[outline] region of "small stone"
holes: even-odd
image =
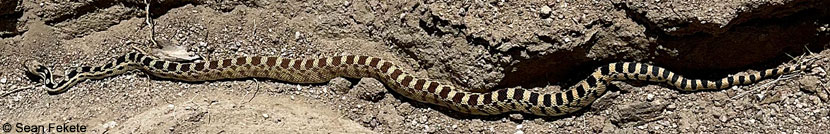
[[[668,110],[674,110],[678,107],[674,104],[670,104],[666,107],[667,109]]]
[[[806,76],[798,82],[801,83],[801,89],[806,92],[809,93],[814,93],[818,92],[818,89],[821,89],[821,82],[818,77],[814,76]]]
[[[655,96],[656,95],[650,93],[646,95],[648,96],[646,97],[647,101],[653,101]]]
[[[757,99],[759,100],[763,100],[764,99],[764,95],[762,94],[756,94]]]
[[[540,13],[540,15],[544,18],[545,18],[549,17],[552,10],[549,6],[545,5],[546,6],[542,6],[539,13]]]
[[[725,123],[728,119],[729,118],[724,115],[722,115],[719,117],[720,121]]]
[[[524,127],[522,126],[524,125],[520,124],[516,126],[516,129],[522,129]]]
[[[0,83],[6,83],[7,82],[7,78],[0,78]]]
[[[510,114],[509,117],[511,120],[523,120],[523,115],[519,114]]]
[[[349,92],[350,88],[349,86],[353,84],[345,78],[337,77],[339,78],[335,78],[329,81],[328,86],[329,87],[331,87],[332,91],[333,91],[338,94],[344,94]]]
[[[262,114],[262,116],[266,119],[270,118],[269,117],[269,115],[267,114]]]
[[[117,124],[115,121],[109,121],[109,122],[102,124],[102,127],[106,129],[112,128],[118,125]]]

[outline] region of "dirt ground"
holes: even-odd
[[[0,0],[0,93],[4,94],[0,99],[0,123],[32,125],[75,124],[87,126],[89,133],[459,133],[826,133],[830,123],[828,71],[830,56],[830,2],[819,0],[778,0],[764,1],[742,0],[708,2],[675,0],[607,1],[421,1],[273,1],[259,0],[211,1],[207,0],[171,1],[151,1],[150,17],[153,21],[155,40],[183,46],[207,59],[254,55],[274,55],[296,58],[306,58],[352,54],[380,57],[412,70],[416,76],[431,79],[482,92],[508,87],[520,87],[547,92],[555,92],[573,85],[600,65],[620,61],[636,61],[662,66],[691,78],[714,79],[740,73],[792,64],[792,56],[804,55],[817,60],[818,67],[749,85],[711,92],[681,92],[662,84],[638,82],[614,82],[610,92],[581,112],[559,117],[541,117],[514,113],[494,116],[473,116],[414,101],[394,93],[374,78],[336,79],[322,84],[298,84],[260,79],[190,83],[154,78],[137,71],[106,79],[84,81],[63,94],[48,95],[42,87],[16,90],[37,84],[23,74],[22,61],[34,59],[53,67],[59,73],[76,67],[106,64],[114,57],[136,51],[133,47],[145,50],[157,47],[150,43],[151,28],[145,21],[145,2],[136,0],[98,0],[76,1],[34,0]]]

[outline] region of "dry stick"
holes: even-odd
[[[775,83],[782,79],[787,79],[791,77],[787,77],[785,78],[783,77],[788,75],[782,75],[780,76],[771,82],[767,83],[764,83],[766,84],[759,86],[762,87],[766,87],[770,84]],[[737,95],[732,97],[731,99],[733,99],[733,100],[741,97],[744,96],[744,95],[754,91],[758,91],[757,90],[751,89],[750,90],[743,92]]]
[[[145,10],[145,14],[146,16],[145,21],[148,25],[150,28],[149,38],[152,44],[154,44],[156,47],[161,48],[161,47],[154,39],[154,25],[151,21],[151,17],[149,12],[150,10],[150,2],[149,2],[146,0],[144,0],[145,5],[146,3]]]
[[[135,46],[130,46],[137,51],[139,51],[141,53],[147,55],[145,54],[149,54],[147,53],[141,49]]]
[[[256,96],[258,92],[259,88],[259,83],[257,79],[255,78],[253,78],[255,85],[256,86],[255,91],[251,98],[246,102],[242,103],[245,104],[243,103],[248,103],[252,101]],[[246,95],[243,96],[247,96],[247,92]]]
[[[33,88],[39,85],[32,85],[30,86],[18,88],[9,92],[3,94],[2,97],[5,97],[14,93],[19,92],[23,90]]]

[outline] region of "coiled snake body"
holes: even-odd
[[[443,106],[460,112],[479,115],[492,115],[515,111],[544,116],[556,116],[571,113],[589,105],[606,92],[606,86],[612,80],[635,80],[665,83],[683,91],[694,91],[722,89],[737,85],[753,83],[765,78],[804,69],[812,66],[803,64],[766,70],[745,75],[731,76],[714,81],[685,78],[663,68],[646,64],[628,62],[612,63],[597,68],[590,76],[564,91],[555,93],[542,93],[516,88],[509,88],[483,93],[470,92],[450,85],[411,76],[407,71],[386,60],[365,56],[340,56],[312,59],[293,59],[277,57],[263,57],[257,56],[191,63],[185,63],[168,61],[139,53],[130,53],[119,57],[110,63],[103,66],[93,67],[82,67],[69,71],[62,81],[56,82],[50,69],[36,62],[24,63],[29,72],[41,77],[50,94],[61,94],[78,83],[87,79],[99,79],[121,74],[136,69],[157,77],[186,81],[207,81],[225,79],[250,78],[267,78],[296,83],[324,83],[336,77],[349,77],[353,78],[370,77],[375,78],[383,82],[396,92],[413,100]]]

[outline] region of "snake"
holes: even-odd
[[[415,77],[407,70],[390,61],[375,57],[354,55],[295,59],[276,56],[246,56],[208,61],[184,62],[171,61],[137,52],[132,52],[116,58],[107,64],[93,67],[87,66],[67,71],[60,82],[55,80],[51,69],[34,60],[25,61],[24,66],[27,72],[38,77],[49,94],[61,94],[80,82],[90,79],[101,79],[125,73],[132,70],[138,70],[156,77],[190,82],[255,78],[263,78],[294,83],[324,83],[336,77],[359,78],[369,77],[377,79],[402,96],[420,102],[442,106],[458,112],[476,115],[495,115],[511,112],[518,112],[541,116],[559,116],[575,112],[588,106],[607,92],[608,84],[613,81],[644,81],[662,83],[672,86],[681,91],[700,91],[724,89],[734,86],[751,84],[766,78],[790,73],[812,67],[808,62],[739,75],[730,75],[719,80],[707,80],[687,78],[661,67],[639,62],[614,62],[598,67],[586,78],[569,87],[558,92],[544,93],[518,87],[497,89],[490,92],[473,92],[462,87],[458,87],[427,79]]]

